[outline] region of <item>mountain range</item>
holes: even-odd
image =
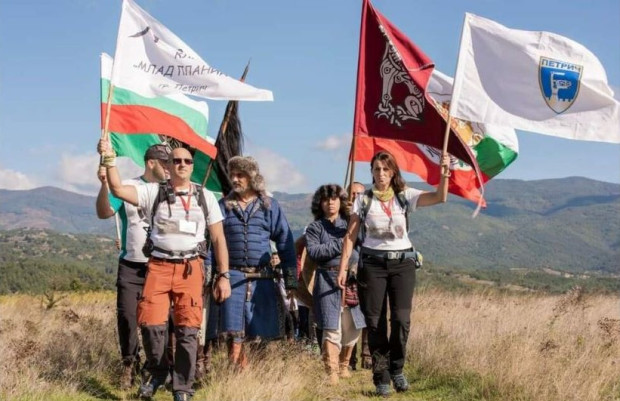
[[[450,195],[447,203],[415,211],[410,218],[410,236],[417,249],[424,254],[426,264],[462,268],[517,268],[554,269],[572,273],[585,272],[620,275],[620,185],[576,177],[530,181],[494,179],[485,186],[485,197],[488,206],[472,219],[475,204]],[[115,236],[114,220],[97,220],[94,207],[95,198],[69,192],[53,187],[43,187],[35,189],[18,191],[0,189],[0,231],[24,228],[40,228],[64,233],[85,234],[97,234],[109,237]],[[276,192],[274,196],[282,206],[296,238],[311,220],[310,205],[312,194],[291,194]],[[426,184],[411,183],[415,188],[430,189]]]

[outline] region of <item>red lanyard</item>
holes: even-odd
[[[182,196],[179,196],[181,200],[182,204],[186,214],[186,220],[189,220],[189,213],[191,205],[191,192],[190,192],[187,197],[187,203],[185,200]]]
[[[380,201],[380,204],[383,210],[388,217],[389,217],[391,223],[392,217],[392,207],[394,200],[393,196],[388,203],[387,208],[383,201]]]

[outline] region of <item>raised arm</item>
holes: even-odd
[[[114,211],[109,201],[107,182],[106,173],[106,169],[100,166],[97,176],[100,181],[101,185],[96,201],[96,212],[99,219],[106,219],[114,215]]]
[[[122,183],[116,165],[116,155],[110,144],[109,139],[100,139],[98,146],[98,151],[102,157],[102,161],[101,166],[106,167],[107,173],[107,181],[110,190],[114,196],[135,206],[138,206],[138,196],[136,188],[131,185],[122,185]]]
[[[344,289],[346,284],[347,272],[349,261],[353,248],[358,236],[360,225],[360,219],[358,214],[352,214],[349,219],[348,229],[343,239],[342,254],[339,268],[338,281],[340,288]]]
[[[443,154],[441,158],[440,169],[440,182],[435,192],[425,192],[419,196],[416,207],[422,207],[431,206],[440,203],[445,203],[447,199],[449,178],[451,174],[449,169],[450,161],[450,156],[447,154]]]

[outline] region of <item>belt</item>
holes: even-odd
[[[198,248],[190,249],[192,250],[182,251],[172,251],[161,248],[155,246],[154,245],[153,250],[170,256],[173,257],[182,259],[188,257],[194,257],[194,258],[198,256]]]
[[[333,271],[337,271],[339,270],[339,266],[328,266],[330,267],[319,266],[318,269],[320,270]]]
[[[370,256],[378,259],[387,260],[403,260],[409,258],[415,258],[416,254],[414,250],[410,249],[403,250],[399,251],[388,251],[376,250],[368,248],[362,248],[360,253],[364,256]]]
[[[258,267],[246,266],[231,266],[230,265],[229,270],[235,270],[240,271],[244,273],[256,273],[260,271],[262,269]]]
[[[265,268],[253,267],[237,266],[229,267],[229,270],[235,270],[244,273],[244,278],[249,279],[272,279],[276,277],[272,271],[267,271]]]
[[[157,261],[161,261],[174,264],[184,264],[190,261],[192,261],[197,259],[200,257],[197,255],[187,258],[170,258],[170,259],[151,256],[151,260]]]

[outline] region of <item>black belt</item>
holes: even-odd
[[[157,261],[161,261],[174,264],[182,264],[198,259],[199,257],[200,256],[196,255],[191,257],[182,259],[180,258],[172,258],[170,259],[151,256],[151,260]]]
[[[405,250],[397,251],[388,251],[376,250],[368,248],[362,248],[360,253],[364,256],[370,256],[376,259],[387,260],[403,260],[409,258],[415,258],[416,254],[414,250],[411,248]]]
[[[198,256],[198,248],[195,248],[191,250],[183,251],[171,251],[155,246],[154,245],[153,250],[176,258],[182,259],[189,256],[190,257],[194,257],[194,258]]]
[[[318,269],[320,270],[333,271],[337,271],[339,270],[339,266],[331,266],[327,267],[323,266],[319,266]]]

